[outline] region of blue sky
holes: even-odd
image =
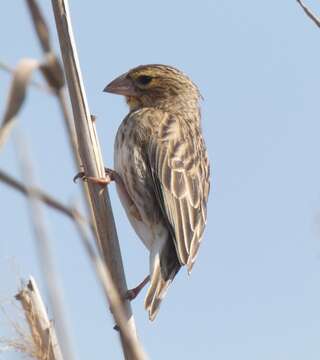
[[[202,105],[203,127],[212,166],[212,189],[209,202],[208,223],[201,249],[191,277],[184,270],[179,273],[169,291],[156,321],[150,324],[143,308],[143,295],[132,303],[139,334],[150,359],[217,359],[221,360],[318,359],[320,355],[320,240],[319,93],[320,33],[293,0],[248,1],[151,1],[83,2],[72,0],[70,6],[84,80],[91,112],[97,116],[97,127],[106,165],[112,166],[114,133],[128,110],[122,98],[101,92],[104,86],[115,77],[136,65],[150,63],[170,64],[184,70],[200,87],[204,100]],[[60,274],[75,347],[79,359],[121,359],[121,353],[102,294],[72,224],[59,214],[46,210],[56,262]],[[58,107],[54,98],[47,96],[35,89],[30,89],[26,103],[19,117],[19,126],[29,141],[37,166],[37,177],[41,186],[66,203],[80,198],[80,186],[71,183],[75,172]],[[1,241],[0,246],[0,268],[1,274],[0,299],[5,303],[16,291],[20,278],[33,274],[45,293],[24,198],[0,184]],[[3,3],[0,14],[1,32],[1,60],[13,65],[22,57],[42,58],[24,2],[14,0]],[[148,255],[128,223],[115,192],[114,186],[109,186],[129,285],[133,286],[148,273]],[[12,140],[0,154],[0,168],[19,177]],[[0,71],[0,112],[2,114],[11,77]],[[50,0],[41,0],[40,4],[51,26],[52,39],[58,50]],[[0,352],[0,359],[20,359],[19,355]],[[0,332],[6,334],[8,325],[1,317]],[[319,3],[314,0],[307,3],[319,10]]]

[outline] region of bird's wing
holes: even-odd
[[[155,193],[163,214],[169,226],[174,239],[178,257],[181,264],[187,264],[189,272],[195,260],[202,236],[206,220],[206,209],[209,190],[209,163],[204,143],[199,126],[193,126],[192,122],[188,122],[178,116],[162,113],[162,118],[157,130],[150,138],[147,151],[149,164],[152,176]]]

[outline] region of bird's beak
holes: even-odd
[[[111,82],[104,88],[103,92],[107,92],[126,96],[137,96],[137,93],[134,86],[132,82],[128,77],[127,79],[127,73],[125,73]]]

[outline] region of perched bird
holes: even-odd
[[[210,185],[209,175],[209,163],[205,145],[201,132],[199,103],[200,95],[198,88],[185,74],[173,67],[164,65],[143,65],[135,68],[122,75],[107,85],[104,91],[125,96],[130,109],[129,113],[122,122],[118,130],[115,142],[114,163],[115,170],[108,173],[116,183],[119,196],[132,226],[150,253],[150,275],[136,288],[131,293],[132,299],[150,279],[150,285],[145,300],[145,307],[148,311],[150,320],[155,318],[168,287],[182,266],[186,264],[189,274],[193,266],[201,241],[207,217],[207,203]]]

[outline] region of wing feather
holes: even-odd
[[[186,264],[191,271],[200,243],[206,221],[206,206],[209,190],[209,164],[206,151],[200,130],[194,129],[183,118],[163,113],[158,131],[150,137],[147,149],[148,160],[157,199],[173,236],[178,257],[181,264]]]

